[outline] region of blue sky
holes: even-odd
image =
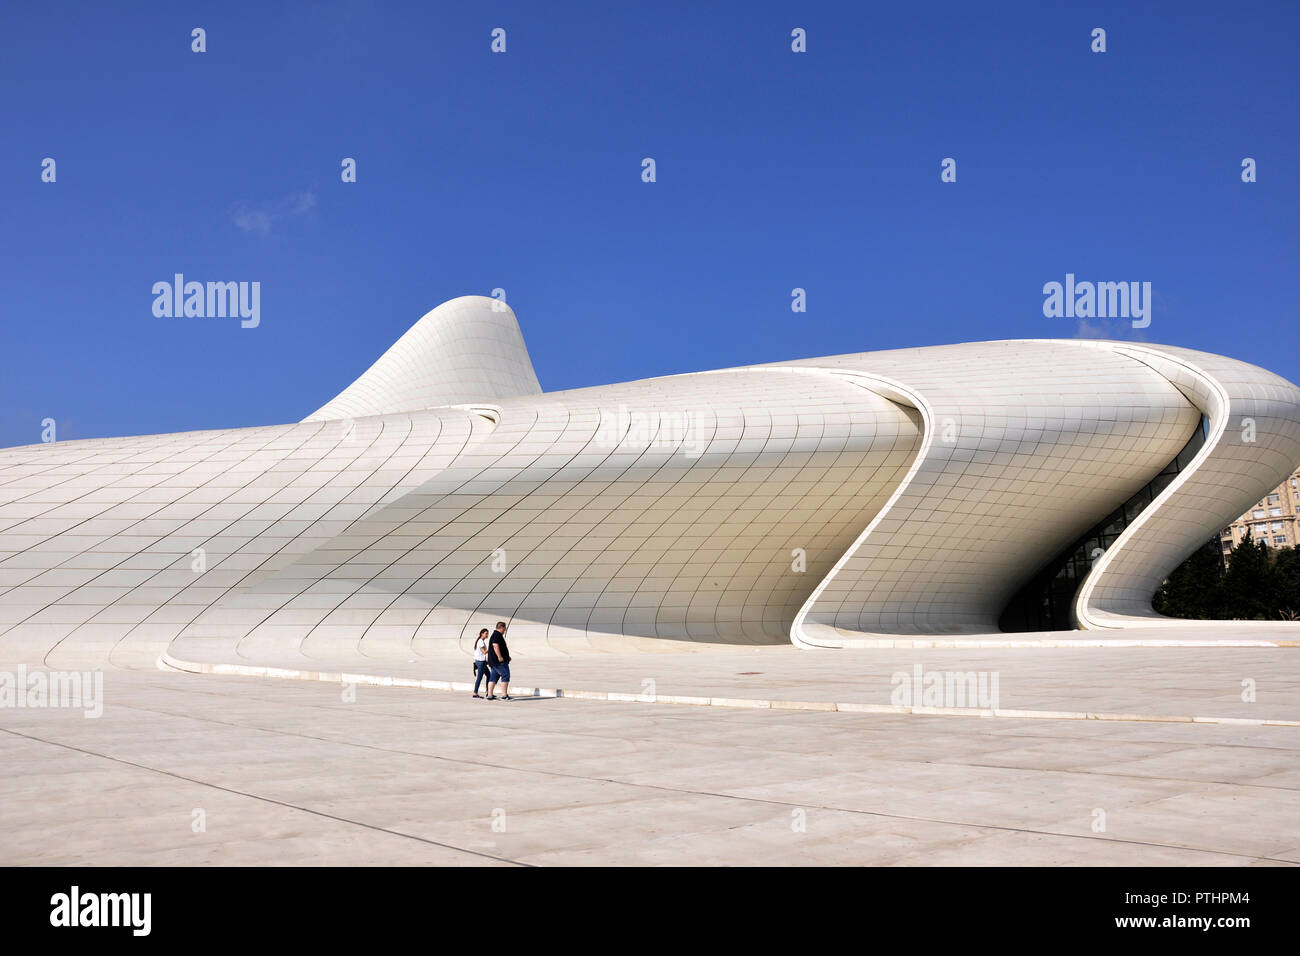
[[[297,421],[342,389],[431,306],[457,295],[507,290],[545,390],[783,359],[973,340],[1088,335],[1076,319],[1044,318],[1042,284],[1055,280],[1151,281],[1155,296],[1150,329],[1093,323],[1109,335],[1224,352],[1300,381],[1294,326],[1300,268],[1298,4],[1160,3],[801,3],[207,3],[6,5],[0,16],[0,209],[0,447],[40,441],[41,418],[55,417],[62,439]],[[180,271],[189,279],[261,282],[261,323],[153,316],[151,286]],[[340,182],[342,158],[357,159],[357,183]],[[807,289],[807,313],[790,312],[792,288]],[[207,30],[207,53],[191,53],[191,28]],[[1242,158],[1257,159],[1258,183],[1241,182]],[[792,28],[807,30],[808,53],[790,51]],[[492,28],[506,28],[507,53],[490,52]],[[943,158],[957,159],[957,183],[939,181]],[[1092,28],[1107,30],[1107,53],[1090,52]],[[57,182],[41,183],[42,158],[56,159]],[[656,159],[657,183],[641,182],[642,158]]]

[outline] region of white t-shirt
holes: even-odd
[[[476,640],[474,659],[477,662],[487,661],[487,654],[489,643],[488,638],[484,637]]]

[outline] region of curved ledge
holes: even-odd
[[[834,577],[838,574],[904,494],[927,458],[934,434],[932,410],[921,394],[894,380],[853,372],[830,369],[817,369],[818,372],[844,377],[899,404],[913,408],[920,414],[922,421],[921,444],[905,477],[881,509],[863,530],[826,576],[819,582],[797,613],[791,628],[791,643],[804,648],[846,646],[843,638],[829,636],[833,631],[824,625],[806,626],[808,615]]]
[[[1098,559],[1077,593],[1073,612],[1084,630],[1096,630],[1167,625],[1174,620],[1154,612],[1151,601],[1159,583],[1198,547],[1291,474],[1300,458],[1300,390],[1277,376],[1242,362],[1183,349],[1114,342],[1087,343],[1128,356],[1147,365],[1170,381],[1210,420],[1207,441],[1192,461],[1121,534],[1113,546]],[[1252,440],[1233,441],[1227,430],[1235,417]],[[1178,620],[1179,626],[1213,627],[1223,622]],[[1279,627],[1278,622],[1234,622],[1234,626]]]

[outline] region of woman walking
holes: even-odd
[[[474,672],[475,676],[474,687],[472,697],[478,699],[483,699],[479,693],[480,682],[489,681],[489,664],[488,657],[489,641],[488,637],[489,631],[485,628],[480,631],[475,643],[474,660]]]

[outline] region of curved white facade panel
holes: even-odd
[[[1158,623],[1149,602],[1163,576],[1300,462],[1300,389],[1260,369],[1217,356],[1137,343],[1044,340],[982,343],[846,355],[540,395],[514,315],[490,299],[466,296],[434,309],[341,395],[301,424],[0,449],[0,651],[35,651],[53,664],[69,646],[142,661],[174,641],[193,655],[259,654],[285,647],[323,659],[341,650],[391,658],[459,650],[478,627],[504,617],[519,648],[663,648],[668,641],[842,645],[885,636],[990,632],[1016,590],[1173,460],[1208,415],[1210,436],[1194,459],[1092,567],[1074,606],[1080,626],[1098,630]]]
[[[1082,628],[1097,629],[1152,625],[1166,620],[1151,608],[1151,596],[1166,576],[1208,537],[1207,530],[1223,528],[1285,478],[1286,471],[1300,458],[1300,392],[1286,380],[1257,368],[1216,355],[1178,348],[1109,343],[1100,346],[1143,362],[1177,386],[1208,419],[1208,439],[1192,463],[1144,510],[1093,568],[1076,597],[1075,614]],[[1184,625],[1211,625],[1215,622],[1192,622]]]
[[[331,422],[42,444],[0,450],[0,653],[21,651],[56,666],[64,650],[78,661],[88,651],[116,661],[151,662],[186,626],[225,595],[253,585],[446,468],[461,451],[492,429],[484,417],[453,409],[377,417],[354,422]]]
[[[821,367],[879,375],[907,389],[925,412],[928,432],[916,467],[894,499],[822,584],[794,626],[795,642],[838,645],[856,634],[933,634],[996,631],[999,614],[1013,594],[1042,565],[1139,488],[1178,454],[1200,422],[1200,414],[1171,383],[1144,365],[1106,350],[1081,348],[1074,342],[985,343],[873,353],[814,360]]]
[[[368,653],[433,652],[439,643],[468,641],[486,617],[511,619],[512,644],[566,648],[639,638],[772,643],[789,639],[790,622],[813,588],[897,487],[915,457],[922,433],[918,414],[844,379],[793,371],[750,370],[675,377],[500,403],[501,423],[492,435],[463,454],[453,466],[278,574],[215,607],[186,632],[189,637],[229,636],[232,622],[260,612],[262,619],[240,636],[241,647],[301,640],[304,652],[357,642]],[[333,608],[305,598],[320,581],[329,581],[336,598]]]
[[[463,296],[441,304],[426,314],[352,384],[320,409],[308,416],[305,421],[351,418],[461,404],[490,402],[505,397],[540,394],[541,390],[514,313],[504,301],[481,296]]]

